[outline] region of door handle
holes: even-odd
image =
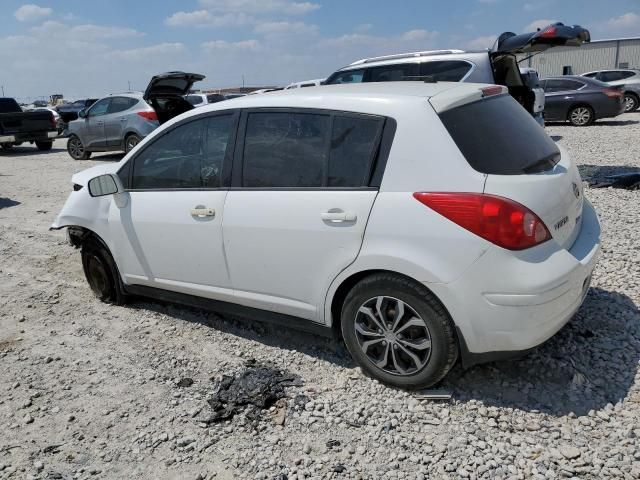
[[[102,125],[105,123],[101,121],[96,123],[98,125]]]
[[[204,217],[214,217],[215,215],[215,210],[211,208],[201,207],[195,207],[197,208],[192,208],[190,212],[192,216],[203,218]]]
[[[568,100],[569,99],[573,99],[573,97],[571,96],[566,96],[563,98]]]
[[[127,119],[126,117],[122,117],[121,116],[120,121],[124,122],[128,120]]]
[[[326,212],[322,212],[320,215],[322,220],[328,222],[334,223],[353,222],[357,221],[357,214],[349,212],[345,212],[341,210],[335,210],[331,210]]]

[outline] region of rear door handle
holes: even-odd
[[[197,208],[192,208],[190,212],[192,216],[203,218],[204,217],[214,217],[215,215],[215,210],[211,208],[201,207],[195,207]]]
[[[321,219],[324,221],[333,223],[354,222],[357,220],[357,214],[350,212],[345,212],[341,210],[332,210],[321,213]]]

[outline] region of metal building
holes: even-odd
[[[640,69],[640,37],[593,41],[580,47],[558,47],[550,49],[546,52],[541,53],[522,62],[520,66],[528,66],[537,70],[541,78],[566,74],[581,74],[589,71],[620,68]]]

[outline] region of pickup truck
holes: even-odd
[[[52,113],[47,111],[43,111],[23,112],[21,108],[13,98],[0,98],[0,146],[3,150],[7,150],[13,147],[26,142],[34,143],[38,149],[43,151],[50,150],[53,144],[53,139],[58,135],[56,123]]]

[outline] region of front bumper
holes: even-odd
[[[426,284],[442,301],[456,324],[460,341],[463,360],[465,366],[515,355],[534,348],[547,340],[562,328],[573,316],[580,307],[588,291],[592,273],[597,261],[600,245],[600,225],[595,211],[589,202],[585,201],[581,231],[569,251],[552,240],[532,249],[519,252],[513,252],[495,247],[479,259],[461,278],[449,284]]]

